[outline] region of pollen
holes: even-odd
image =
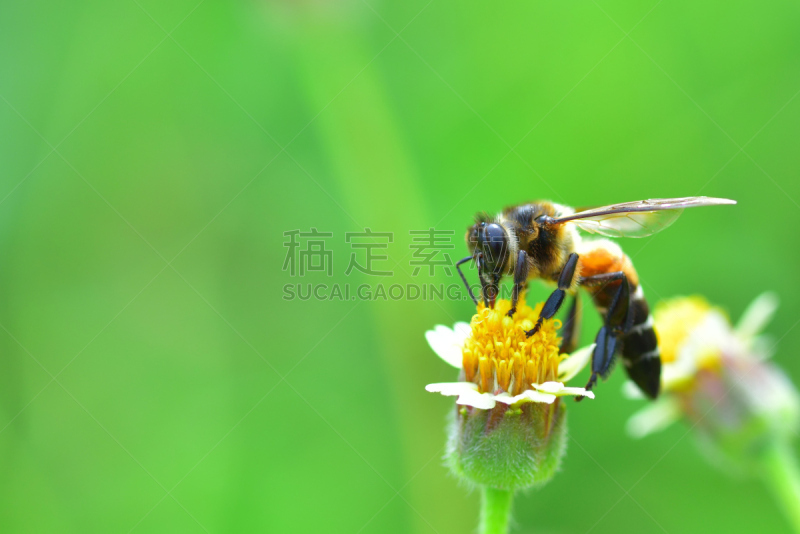
[[[497,394],[503,392],[517,395],[531,388],[531,384],[538,384],[557,380],[559,363],[563,358],[559,355],[560,339],[556,333],[562,323],[556,319],[544,320],[539,330],[529,339],[525,333],[533,328],[543,307],[543,302],[532,308],[521,300],[513,317],[507,317],[512,304],[507,300],[497,300],[494,308],[486,308],[483,304],[479,305],[477,314],[471,319],[471,333],[462,350],[465,379],[478,385],[479,391]]]
[[[671,299],[657,306],[654,313],[655,328],[659,341],[662,362],[669,363],[675,362],[678,358],[678,351],[694,328],[702,322],[712,307],[704,298],[696,296]]]

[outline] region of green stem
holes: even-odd
[[[513,491],[503,490],[486,487],[483,490],[480,520],[480,534],[506,534],[508,531],[513,495]]]
[[[787,519],[792,525],[796,533],[800,534],[800,471],[795,457],[788,443],[776,442],[766,450],[762,458],[762,464],[764,468],[764,475],[765,481],[772,491]]]

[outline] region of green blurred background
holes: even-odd
[[[769,330],[780,342],[776,361],[800,380],[798,266],[800,90],[800,3],[779,0],[762,3],[673,1],[457,2],[447,0],[266,2],[83,0],[5,2],[0,7],[0,400],[0,529],[4,532],[473,532],[479,497],[459,485],[441,465],[445,418],[453,401],[424,392],[425,383],[454,380],[456,373],[434,357],[422,334],[435,324],[468,319],[472,308],[466,301],[284,301],[283,284],[452,283],[444,270],[412,276],[409,230],[454,230],[453,259],[465,254],[461,236],[475,212],[542,197],[577,206],[700,194],[735,198],[740,205],[689,211],[664,234],[623,244],[636,263],[649,299],[701,292],[737,316],[763,289],[779,290],[783,306]],[[635,443],[623,434],[625,419],[640,406],[621,397],[624,372],[598,387],[598,400],[570,406],[571,441],[561,473],[544,489],[528,492],[516,502],[517,532],[783,532],[788,527],[759,484],[726,476],[709,468],[682,426]],[[285,230],[331,232],[332,278],[316,271],[300,279],[283,270]],[[351,251],[344,234],[365,229],[395,234],[382,267],[395,273],[386,279],[345,272]],[[600,321],[590,312],[582,338],[589,343]],[[542,299],[547,291],[535,284],[530,300]]]

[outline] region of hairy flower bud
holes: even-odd
[[[556,399],[552,404],[529,402],[516,407],[500,404],[489,410],[483,410],[466,406],[457,407],[454,421],[451,425],[446,458],[453,472],[471,483],[507,490],[521,489],[542,484],[550,480],[560,465],[566,446],[566,408],[561,399]]]

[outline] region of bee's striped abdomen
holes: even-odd
[[[624,365],[629,376],[649,398],[654,398],[658,396],[660,384],[661,363],[657,337],[653,327],[653,319],[647,302],[644,297],[641,285],[637,285],[633,294],[631,302],[633,317],[633,322],[630,330],[623,335],[621,354]]]
[[[624,273],[630,286],[631,294],[630,311],[633,315],[632,325],[621,337],[621,346],[618,351],[628,375],[648,397],[655,398],[659,393],[661,364],[657,338],[654,330],[652,317],[637,274],[628,256],[623,253],[617,244],[606,240],[595,240],[582,243],[579,251],[581,258],[581,275],[584,279],[619,272]],[[605,318],[619,289],[621,281],[617,280],[586,287],[597,309]]]

